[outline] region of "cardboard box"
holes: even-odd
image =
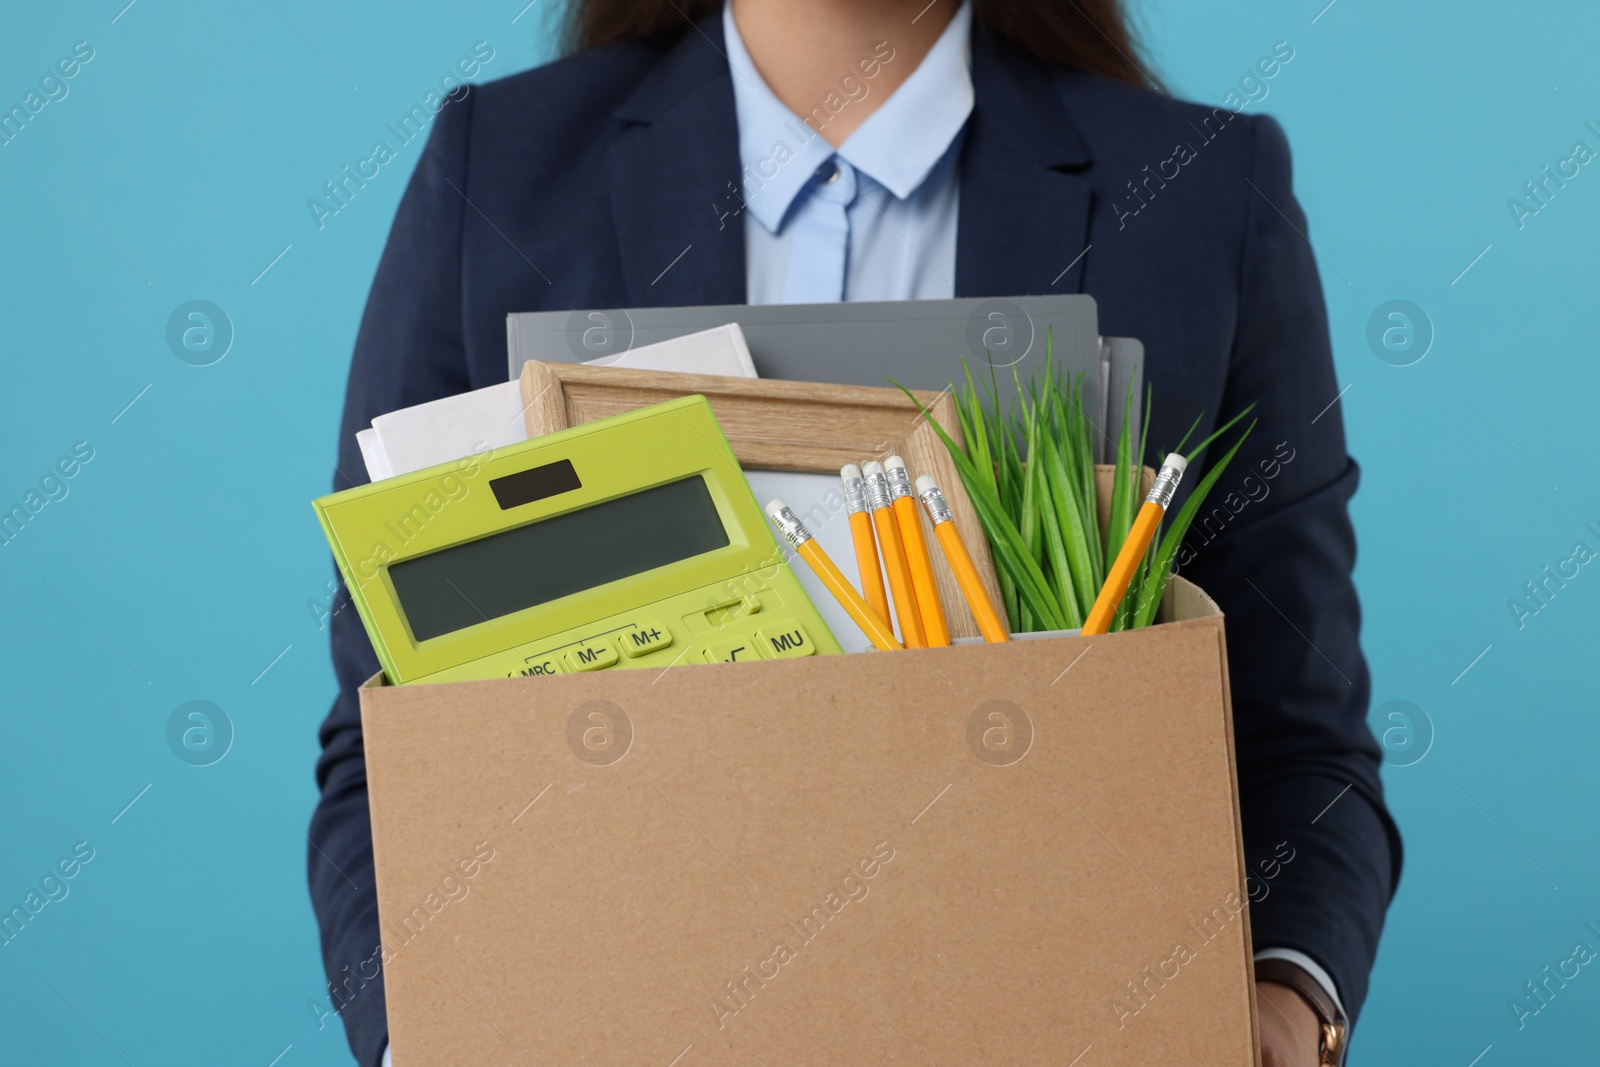
[[[1160,626],[1092,639],[1059,638],[930,650],[404,687],[370,683],[361,692],[393,1056],[400,1067],[446,1064],[872,1064],[1245,1065],[1258,1058],[1222,615],[1197,587],[1174,579]]]

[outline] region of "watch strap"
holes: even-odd
[[[1270,958],[1255,961],[1255,977],[1257,982],[1270,982],[1288,987],[1300,995],[1312,1008],[1319,1021],[1319,1064],[1323,1067],[1340,1067],[1344,1060],[1347,1031],[1346,1023],[1337,1007],[1322,986],[1302,968],[1287,960]]]

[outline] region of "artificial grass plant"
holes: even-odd
[[[1130,386],[1116,452],[1108,526],[1103,539],[1098,518],[1091,433],[1099,432],[1083,410],[1081,376],[1071,382],[1052,364],[1048,341],[1044,373],[1024,383],[1017,377],[1017,395],[1011,412],[1001,414],[994,377],[981,394],[967,365],[964,387],[952,387],[964,448],[927,411],[923,411],[949,451],[989,541],[1007,615],[1013,633],[1080,628],[1103,584],[1108,564],[1120,551],[1143,500],[1141,462],[1146,453],[1150,395],[1147,390],[1137,452],[1133,451],[1130,428],[1134,397]],[[1152,624],[1178,548],[1206,497],[1254,426],[1253,421],[1220,459],[1213,464],[1175,515],[1169,514],[1137,571],[1110,627],[1113,632]],[[1185,455],[1191,464],[1205,449],[1249,413],[1253,404],[1209,435]],[[1173,451],[1181,452],[1200,421],[1199,416]]]

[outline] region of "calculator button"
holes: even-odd
[[[756,641],[762,648],[764,654],[773,658],[792,658],[813,655],[816,650],[813,642],[803,625],[793,621],[778,621],[756,632]]]
[[[592,642],[578,646],[565,653],[566,666],[569,670],[581,672],[602,669],[613,665],[618,662],[618,654],[615,648],[606,643]]]
[[[762,605],[760,599],[752,594],[717,604],[705,611],[705,618],[714,627],[720,627],[735,619],[760,613]]]
[[[659,623],[652,623],[624,633],[617,639],[622,651],[630,658],[640,657],[671,645],[673,640],[671,632]]]
[[[747,662],[763,658],[757,639],[748,635],[713,642],[706,651],[705,656],[707,662],[720,663]]]
[[[526,658],[523,666],[512,672],[514,676],[545,676],[565,673],[565,669],[558,657],[553,655]]]

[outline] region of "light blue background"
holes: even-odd
[[[545,1],[514,21],[526,0],[445,4],[158,0],[7,6],[0,18],[0,105],[10,108],[75,41],[89,40],[97,55],[0,155],[0,354],[0,510],[9,509],[79,440],[96,455],[0,555],[4,685],[0,772],[0,904],[16,903],[57,858],[87,839],[97,856],[0,956],[0,1059],[19,1063],[300,1064],[349,1062],[338,1026],[319,1030],[307,1003],[324,989],[303,873],[317,731],[334,686],[316,613],[331,567],[307,501],[327,489],[348,357],[369,281],[418,141],[319,231],[305,204],[345,163],[353,164],[479,40],[496,50],[483,78],[525,69],[549,54]],[[1535,19],[1509,0],[1180,3],[1140,4],[1158,64],[1180,94],[1217,102],[1280,39],[1297,51],[1259,105],[1287,126],[1327,292],[1350,447],[1366,471],[1355,507],[1375,704],[1403,698],[1424,708],[1435,737],[1421,762],[1385,772],[1408,856],[1357,1044],[1358,1064],[1536,1064],[1584,1061],[1600,1038],[1600,971],[1590,966],[1519,1032],[1507,1002],[1600,924],[1594,647],[1600,613],[1600,567],[1587,567],[1519,630],[1506,602],[1581,539],[1600,549],[1594,410],[1600,387],[1593,309],[1600,170],[1589,166],[1519,231],[1505,201],[1600,125],[1599,12],[1574,0],[1544,5]],[[238,331],[228,356],[208,368],[180,363],[164,341],[173,308],[196,297],[220,303]],[[206,769],[180,763],[164,740],[168,715],[191,698],[221,704],[237,729],[231,752]],[[1405,368],[1378,360],[1364,338],[1372,310],[1397,297],[1422,305],[1438,333],[1427,357]],[[1392,733],[1397,763],[1419,754]]]

